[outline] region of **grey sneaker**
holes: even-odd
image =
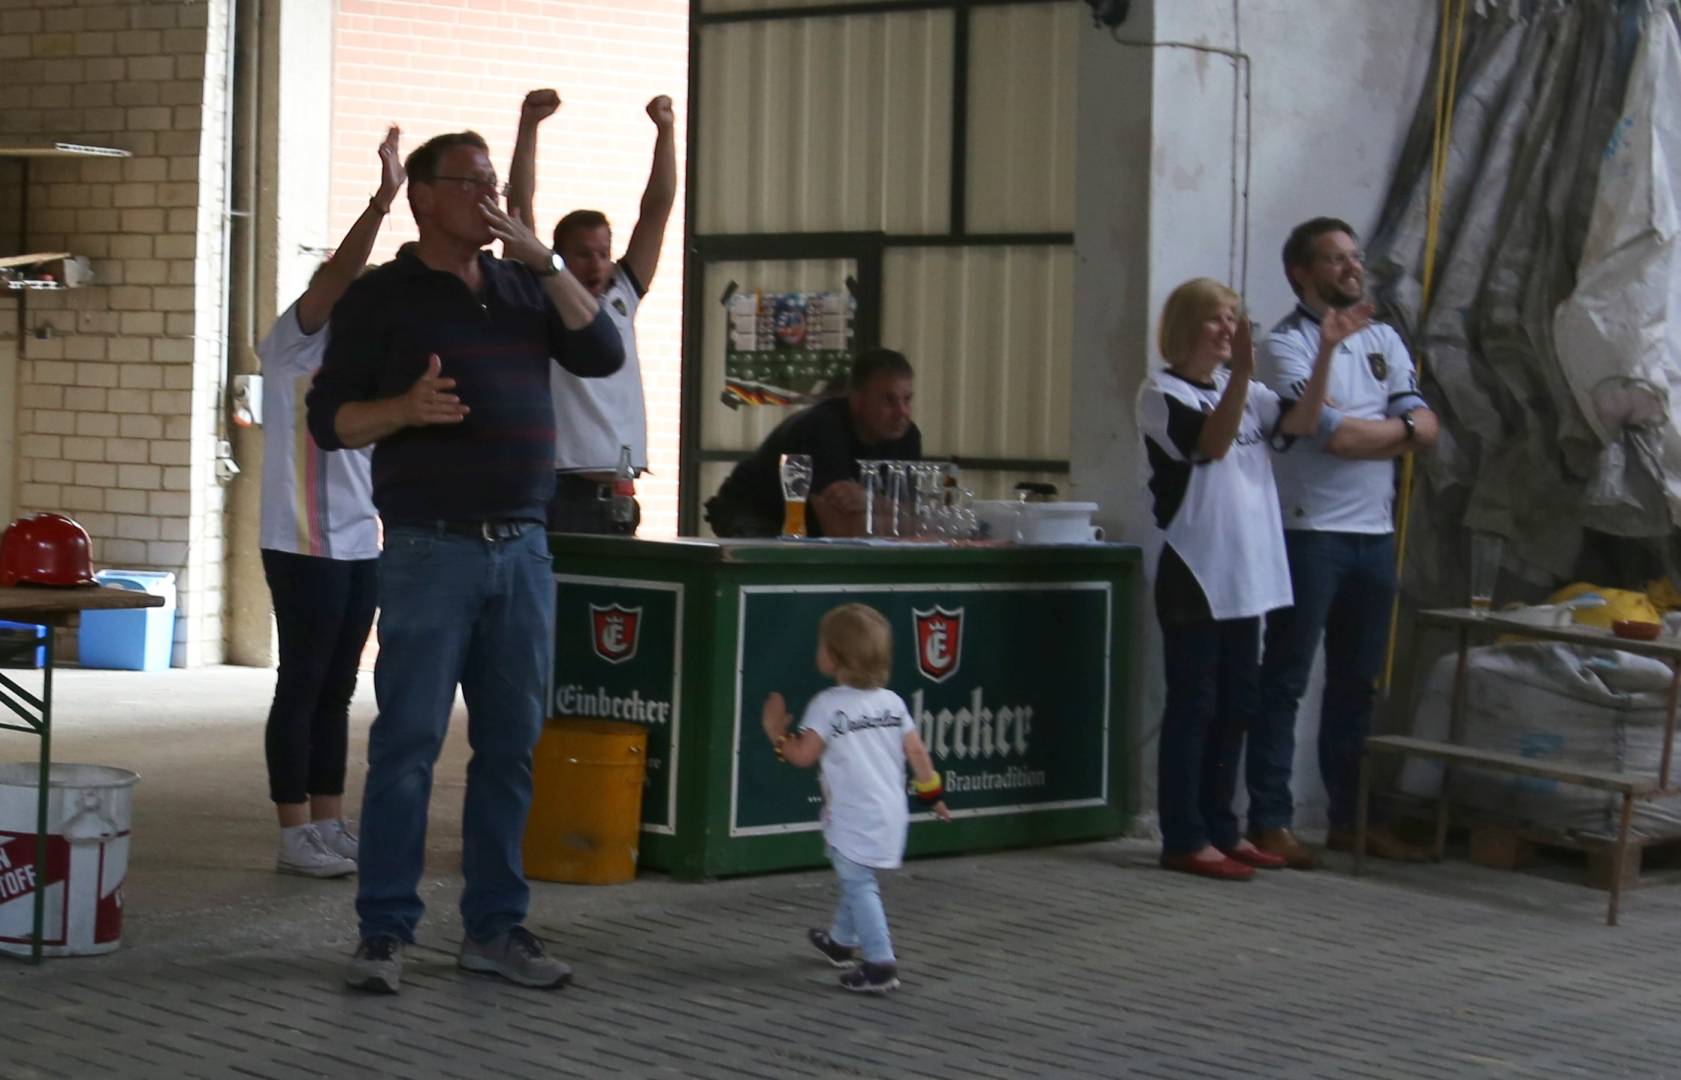
[[[479,943],[464,935],[458,958],[458,965],[465,970],[499,975],[520,985],[537,988],[560,988],[571,980],[571,967],[560,960],[547,956],[540,941],[522,926],[516,926],[487,942]]]
[[[856,967],[840,977],[840,985],[849,991],[880,994],[884,994],[896,989],[900,986],[895,964],[879,964],[863,961]]]
[[[359,859],[359,837],[352,822],[339,818],[313,822],[325,846],[330,850],[341,857],[355,861]]]
[[[825,930],[813,928],[808,930],[807,939],[835,968],[850,968],[859,958],[859,950],[856,946],[837,943]]]
[[[280,872],[318,878],[338,877],[356,873],[357,863],[330,848],[314,824],[283,829],[275,868]]]
[[[399,990],[402,966],[403,943],[395,936],[384,935],[360,941],[346,974],[346,984],[354,988],[379,993],[395,994]]]

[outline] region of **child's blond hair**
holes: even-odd
[[[873,689],[885,686],[891,673],[892,631],[887,619],[873,607],[857,603],[849,603],[833,609],[822,618],[819,630],[820,643],[834,662],[837,680],[844,685],[859,689]]]

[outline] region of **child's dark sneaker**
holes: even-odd
[[[808,929],[808,940],[834,967],[847,968],[852,966],[858,958],[858,950],[856,946],[845,945],[835,942],[826,931],[819,929]]]
[[[850,991],[883,994],[898,988],[900,985],[895,964],[875,964],[862,960],[854,969],[841,976],[839,981],[842,987]]]

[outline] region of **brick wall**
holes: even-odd
[[[405,152],[434,133],[471,127],[487,137],[498,172],[507,173],[520,102],[528,89],[553,85],[565,104],[544,126],[540,142],[536,212],[543,236],[567,210],[585,206],[604,210],[614,225],[615,254],[623,253],[649,171],[654,129],[643,108],[655,94],[670,94],[678,108],[680,182],[687,79],[688,0],[430,0],[340,0],[335,35],[332,238],[341,237],[364,207],[376,178],[374,148],[390,122],[403,127]],[[638,316],[638,340],[649,411],[651,475],[640,483],[645,535],[675,534],[682,276],[682,193],[678,194],[657,279]],[[416,234],[412,219],[401,204],[389,219],[373,258],[383,260]]]
[[[0,142],[13,146],[69,141],[129,149],[132,159],[49,160],[35,164],[30,193],[30,249],[71,251],[91,257],[98,280],[93,287],[30,297],[28,333],[17,341],[12,300],[0,300],[0,369],[11,367],[16,377],[0,387],[0,403],[15,419],[14,512],[60,509],[78,518],[93,536],[96,565],[174,570],[181,590],[175,662],[195,665],[222,658],[222,489],[214,477],[213,453],[221,381],[224,72],[227,0],[0,0]],[[0,164],[0,190],[16,182],[15,168]],[[14,191],[0,201],[0,214],[16,211]]]

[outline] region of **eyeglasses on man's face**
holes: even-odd
[[[1355,264],[1363,265],[1365,261],[1365,252],[1361,250],[1357,250],[1350,252],[1322,253],[1317,257],[1322,261],[1339,270]]]
[[[495,171],[483,174],[467,175],[436,175],[429,181],[434,183],[447,182],[464,194],[471,194],[482,191],[494,196],[500,189],[500,181]]]

